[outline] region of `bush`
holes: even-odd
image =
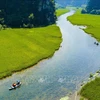
[[[32,24],[23,24],[23,27],[26,28],[33,28],[35,26]]]
[[[1,31],[3,27],[0,23],[0,29]]]
[[[84,100],[83,96],[82,98],[81,96],[80,100]]]
[[[2,25],[4,30],[5,29],[7,28],[7,25]]]
[[[87,14],[87,10],[86,9],[82,9],[81,13],[85,14],[86,12]]]
[[[90,14],[95,14],[100,15],[100,10],[94,10],[90,11]]]
[[[4,31],[7,27],[8,26],[4,25],[0,24],[0,30],[4,29]]]
[[[98,10],[96,10],[96,14],[99,15],[100,15],[100,9]]]
[[[91,12],[90,10],[90,14],[96,14],[96,10],[92,10]]]
[[[93,76],[93,74],[89,74],[91,75],[88,77],[92,78]]]
[[[100,73],[100,70],[99,70],[95,73]]]

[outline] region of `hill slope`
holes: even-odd
[[[69,5],[74,6],[80,6],[88,3],[86,2],[89,0],[62,0],[64,1],[60,0],[56,0],[57,3],[65,7]]]
[[[88,4],[86,8],[82,10],[82,13],[85,13],[96,14],[100,15],[100,1],[98,0],[89,0]]]

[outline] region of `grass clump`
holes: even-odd
[[[61,38],[61,34],[59,29],[56,25],[53,25],[49,26],[40,28],[24,29],[11,29],[1,30],[0,33],[0,78],[3,78],[7,76],[12,74],[12,73],[26,68],[35,64],[39,61],[44,58],[46,58],[53,55],[53,54],[59,47],[62,40]]]
[[[63,9],[60,9],[56,10],[56,15],[57,17],[70,11],[68,10],[70,9],[65,9],[67,8]]]
[[[81,14],[81,10],[79,10],[81,9],[77,10],[75,14],[71,16],[68,17],[68,20],[74,24],[87,26],[87,28],[83,30],[86,30],[84,31],[90,34],[92,34],[92,36],[94,36],[99,42],[100,40],[100,33],[99,35],[100,31],[100,22],[99,24],[100,20],[100,15],[84,14]]]
[[[82,98],[81,96],[80,100],[84,100],[83,96]]]
[[[100,100],[100,78],[96,78],[96,79],[88,83],[83,87],[82,88],[80,92],[81,95],[89,100]]]

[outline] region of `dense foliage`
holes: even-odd
[[[6,25],[9,27],[26,27],[41,26],[49,25],[50,24],[55,23],[56,18],[55,13],[55,4],[54,0],[1,0],[0,3],[0,28],[2,27],[1,25],[3,25],[3,27],[6,27]]]
[[[82,13],[86,13],[95,14],[100,14],[100,1],[98,0],[89,0],[88,4],[86,8],[82,10]]]

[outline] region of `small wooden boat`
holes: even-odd
[[[13,90],[21,86],[21,82],[19,80],[18,82],[13,84],[9,89],[9,90]]]
[[[98,47],[99,43],[98,42],[94,42],[94,45],[95,43]]]

